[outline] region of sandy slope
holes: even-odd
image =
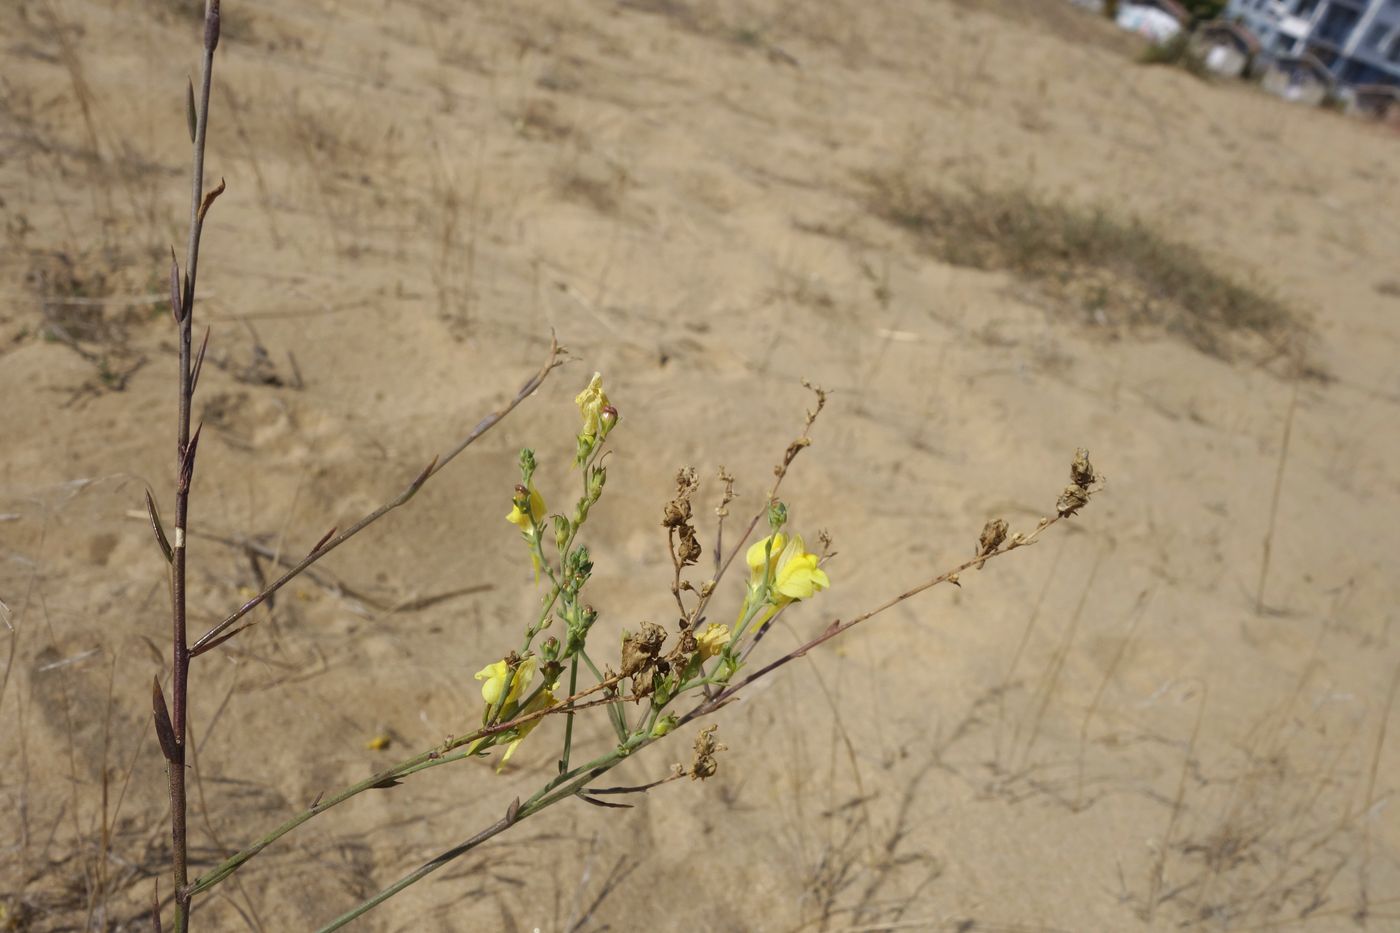
[[[1039,544],[895,610],[773,680],[718,718],[728,751],[715,780],[660,788],[628,811],[561,806],[397,899],[364,929],[873,930],[1385,929],[1400,922],[1395,733],[1378,745],[1394,680],[1400,376],[1400,152],[1393,134],[1132,61],[1132,44],[1052,3],[336,3],[230,2],[216,76],[209,170],[230,185],[207,228],[199,316],[215,328],[198,410],[206,425],[196,489],[195,527],[297,553],[396,490],[540,365],[553,327],[578,359],[400,513],[325,563],[364,600],[306,580],[256,630],[199,666],[197,853],[210,860],[326,791],[470,726],[480,703],[471,673],[511,645],[536,597],[506,514],[519,446],[539,450],[545,494],[564,500],[578,388],[599,368],[622,415],[605,506],[590,524],[604,642],[642,618],[669,620],[669,565],[657,521],[676,466],[729,467],[750,510],[807,406],[803,375],[835,393],[786,491],[799,529],[834,534],[833,589],[774,633],[773,651],[967,556],[987,517],[1027,530],[1053,506],[1075,446],[1089,447],[1110,484],[1086,513]],[[0,196],[8,234],[0,262],[0,597],[9,608],[0,699],[0,903],[35,930],[131,924],[161,867],[161,768],[144,697],[164,652],[163,569],[136,510],[146,485],[170,508],[172,329],[159,303],[165,245],[180,241],[188,208],[181,83],[195,64],[196,28],[180,3],[19,2],[0,7]],[[896,170],[923,181],[1015,185],[1140,215],[1315,316],[1314,359],[1334,377],[1298,388],[1262,615],[1254,604],[1292,386],[1272,369],[1211,358],[1163,334],[1104,337],[1050,314],[1035,289],[1003,274],[942,266],[869,211],[864,178]],[[552,767],[552,734],[540,730],[499,778],[486,763],[460,765],[361,800],[272,849],[201,909],[200,928],[295,930],[323,921],[498,815]],[[272,571],[236,546],[195,538],[195,616],[212,623]],[[109,300],[51,308],[105,368],[42,333],[45,296]],[[618,772],[639,783],[688,755],[688,734]],[[463,587],[475,590],[411,612],[394,606]],[[99,857],[105,767],[112,855]],[[739,585],[729,581],[715,613],[734,613]],[[388,753],[364,750],[380,730],[396,739]]]

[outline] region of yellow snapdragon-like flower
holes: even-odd
[[[538,664],[537,658],[531,656],[520,661],[512,677],[508,663],[504,659],[489,665],[474,675],[476,680],[483,681],[482,696],[488,707],[495,708],[501,696],[502,691],[506,689],[506,681],[509,676],[511,681],[503,708],[517,701],[522,691],[534,678]]]
[[[761,583],[765,576],[766,569],[777,561],[781,554],[787,539],[785,535],[779,532],[758,541],[747,550],[746,561],[751,571],[751,586]],[[771,551],[768,549],[771,541]]]
[[[547,512],[545,502],[532,483],[528,488],[518,485],[510,514],[506,515],[506,520],[520,528],[522,535],[530,545],[532,567],[537,582],[540,572],[539,544],[536,525],[542,531]],[[528,503],[528,512],[519,507],[522,502]]]
[[[747,550],[746,559],[751,571],[748,594],[740,613],[740,621],[744,618],[765,579],[770,581],[771,588],[767,597],[770,607],[758,620],[760,625],[769,620],[781,608],[791,602],[809,598],[830,586],[829,576],[819,567],[819,556],[805,551],[805,544],[800,535],[787,536],[779,532],[757,542]]]
[[[517,500],[513,501],[511,511],[506,517],[507,521],[518,526],[524,534],[529,535],[533,533],[534,525],[541,523],[546,515],[546,507],[543,499],[532,483],[528,490],[517,486]],[[528,499],[529,512],[520,509],[519,501]]]
[[[702,660],[708,660],[721,652],[730,641],[731,637],[730,629],[727,625],[711,623],[705,630],[696,637],[699,653]]]
[[[600,373],[595,372],[588,386],[574,399],[583,419],[583,428],[580,436],[596,437],[602,428],[601,417],[603,408],[610,404],[602,385],[602,378]]]
[[[583,421],[582,429],[577,438],[575,466],[583,466],[617,422],[618,412],[610,403],[603,389],[601,374],[595,373],[587,387],[574,399]]]
[[[507,678],[510,683],[502,708],[511,719],[539,711],[553,705],[556,701],[553,691],[559,684],[552,684],[536,693],[525,705],[515,711],[509,709],[532,684],[538,670],[538,658],[531,656],[520,661],[513,674],[505,660],[488,665],[475,675],[475,679],[483,681],[482,696],[489,710],[494,709],[501,697],[502,691],[507,689]],[[536,719],[518,726],[514,731],[514,737],[505,747],[505,752],[497,769],[501,770],[524,738],[537,726],[541,719]],[[472,748],[474,752],[485,743],[485,739],[476,741]]]
[[[544,716],[525,723],[516,728],[516,737],[507,744],[505,752],[497,768],[498,772],[503,768],[518,746],[531,731],[542,722]],[[517,712],[516,716],[531,714],[554,705],[556,699],[551,689],[547,688],[540,691]],[[557,683],[552,686],[557,688]]]

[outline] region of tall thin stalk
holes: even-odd
[[[172,706],[168,712],[158,680],[155,684],[153,699],[158,735],[168,764],[174,895],[174,930],[183,933],[189,922],[186,749],[190,654],[187,640],[186,611],[187,596],[186,575],[190,493],[200,430],[191,431],[192,401],[207,342],[207,334],[197,357],[192,357],[193,312],[200,241],[204,221],[211,204],[225,188],[222,182],[206,195],[204,191],[204,161],[214,54],[220,37],[220,0],[206,0],[200,90],[197,104],[191,87],[189,102],[192,155],[190,222],[183,282],[173,252],[170,277],[172,314],[179,328],[178,412],[174,542],[167,542],[152,503],[147,497],[153,525],[169,560],[172,625]]]

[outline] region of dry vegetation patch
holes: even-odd
[[[868,206],[874,214],[914,234],[922,250],[944,263],[986,270],[1007,270],[1041,287],[1055,309],[1112,333],[1154,331],[1179,337],[1201,351],[1223,359],[1285,360],[1290,370],[1316,373],[1304,356],[1309,327],[1298,311],[1265,289],[1215,267],[1202,249],[1169,237],[1142,218],[1118,214],[1101,206],[1083,206],[1048,198],[1022,188],[994,190],[975,185],[937,190],[912,181],[907,171],[897,170],[868,177]]]

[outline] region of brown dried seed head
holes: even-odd
[[[1074,484],[1082,489],[1087,489],[1096,479],[1095,471],[1089,459],[1089,452],[1083,448],[1077,448],[1071,468],[1071,479]]]
[[[1063,517],[1071,516],[1089,502],[1089,496],[1085,489],[1078,485],[1072,484],[1065,488],[1057,503],[1058,513]]]
[[[680,527],[686,524],[690,517],[690,504],[688,500],[677,499],[667,503],[664,509],[662,527]]]
[[[987,522],[983,529],[979,538],[977,556],[984,556],[993,552],[1005,541],[1009,527],[1007,522],[1003,519],[996,519]]]
[[[688,566],[697,563],[703,552],[702,546],[698,542],[693,526],[686,524],[679,527],[680,546],[678,552],[682,566]]]
[[[810,438],[804,436],[793,441],[786,450],[784,457],[783,467],[789,465],[802,450],[811,445],[812,442]]]
[[[666,638],[666,633],[662,627],[644,620],[641,633],[635,634],[625,634],[623,641],[621,663],[623,676],[633,676],[644,671],[652,666]]]
[[[718,725],[711,725],[701,730],[694,744],[694,757],[690,772],[691,780],[703,780],[714,775],[717,769],[715,755],[726,750],[726,746],[714,740],[714,733],[717,729]]]
[[[728,515],[727,505],[735,499],[734,487],[735,477],[729,473],[721,466],[718,472],[718,478],[724,487],[720,503],[715,509],[716,515],[722,518]]]

